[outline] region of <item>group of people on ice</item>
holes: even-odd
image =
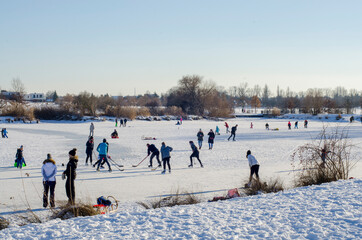
[[[120,119],[119,121],[119,127],[126,127],[127,123],[127,119],[125,117],[124,119]],[[115,122],[115,127],[117,127],[118,125],[118,120],[116,117]]]

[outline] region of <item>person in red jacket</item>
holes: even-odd
[[[225,122],[226,132],[227,133],[231,132],[229,130],[229,126],[227,122]]]

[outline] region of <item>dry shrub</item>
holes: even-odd
[[[44,107],[42,108],[38,108],[34,110],[34,115],[37,119],[46,120],[68,120],[73,119],[73,116],[78,117],[80,116],[78,115],[76,115],[69,110],[70,109],[62,108],[48,107]]]
[[[0,217],[0,230],[2,230],[8,227],[9,225],[9,221],[4,218]]]
[[[256,195],[262,193],[273,193],[281,191],[285,190],[284,189],[282,181],[278,178],[274,178],[276,179],[271,179],[267,182],[262,182],[257,180],[252,182],[252,185],[244,190],[246,195]]]
[[[327,182],[336,181],[340,179],[348,179],[350,170],[354,167],[358,160],[351,155],[351,150],[354,146],[351,142],[348,136],[348,131],[345,129],[340,130],[338,127],[330,131],[325,126],[317,138],[310,143],[304,145],[297,148],[293,153],[291,157],[292,161],[292,165],[294,169],[301,169],[295,180],[295,186],[306,186],[315,184],[319,184]],[[326,150],[325,162],[322,161],[322,149]]]
[[[194,194],[187,192],[180,193],[178,189],[177,192],[168,197],[160,198],[159,200],[155,200],[148,203],[144,202],[136,202],[140,205],[146,209],[154,209],[164,207],[171,207],[179,205],[187,205],[196,204],[200,202],[200,201]]]
[[[169,107],[168,106],[165,110],[165,114],[167,115],[176,116],[183,116],[184,114],[181,107],[173,106]]]
[[[137,114],[137,109],[132,107],[121,107],[119,114],[120,117],[123,117],[133,120],[136,118]]]
[[[29,120],[34,120],[34,109],[32,108],[28,108],[23,104],[16,102],[11,102],[11,104],[7,106],[5,106],[2,110],[2,115],[5,116],[11,116],[19,118],[25,118]]]
[[[142,116],[147,117],[151,115],[149,109],[146,107],[142,107],[138,109],[137,114],[138,116]]]
[[[92,216],[100,214],[100,212],[95,209],[94,209],[92,204],[88,204],[80,203],[79,204],[71,205],[63,205],[58,208],[61,210],[55,211],[54,210],[52,218],[59,218],[63,220],[82,216]]]
[[[272,115],[275,116],[279,116],[281,114],[281,110],[278,108],[274,107],[271,112]]]

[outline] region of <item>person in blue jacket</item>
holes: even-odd
[[[23,145],[20,145],[22,146],[18,149],[17,150],[15,163],[16,167],[22,169],[23,166],[27,166],[26,165],[23,155]]]
[[[109,170],[107,171],[111,172],[112,170],[107,158],[108,149],[108,145],[106,139],[103,139],[103,142],[99,144],[97,148],[97,152],[99,153],[99,158],[98,162],[97,171],[99,171],[100,166],[102,162],[107,163]]]
[[[171,156],[170,158],[170,153],[173,149],[174,148],[165,145],[165,142],[162,142],[161,151],[161,155],[163,163],[163,169],[162,174],[165,174],[166,170],[166,163],[167,163],[169,171],[169,173],[171,173],[170,160]]]

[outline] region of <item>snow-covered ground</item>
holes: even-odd
[[[83,218],[64,221],[56,220],[43,224],[34,224],[22,227],[14,226],[0,232],[0,239],[40,239],[59,238],[64,235],[64,239],[106,239],[205,238],[209,239],[222,238],[284,238],[313,239],[334,237],[339,238],[361,238],[361,180],[342,181],[313,187],[289,190],[283,193],[256,196],[215,203],[203,203],[192,206],[184,206],[154,210],[145,210],[134,202],[149,200],[181,190],[192,192],[204,200],[225,194],[228,189],[242,186],[248,177],[249,169],[245,155],[249,148],[261,164],[260,171],[261,178],[280,177],[288,188],[292,185],[295,172],[290,163],[290,154],[299,146],[310,141],[319,133],[323,126],[338,127],[348,129],[350,138],[358,147],[352,153],[359,158],[362,153],[362,126],[360,122],[350,124],[346,122],[336,123],[310,119],[308,129],[303,128],[300,121],[298,129],[287,130],[287,119],[234,119],[228,121],[230,127],[238,123],[237,141],[228,141],[223,122],[203,121],[184,121],[182,126],[176,126],[174,121],[149,122],[145,121],[130,121],[127,127],[117,128],[120,139],[110,139],[109,136],[115,127],[113,122],[95,122],[95,146],[105,137],[110,144],[110,154],[114,160],[125,166],[125,171],[121,172],[114,167],[112,174],[105,170],[98,172],[90,166],[85,166],[85,145],[89,131],[90,122],[42,122],[38,124],[0,124],[0,128],[6,127],[9,133],[9,139],[0,139],[0,216],[7,217],[12,213],[26,209],[28,201],[31,208],[37,213],[47,212],[42,209],[42,180],[40,169],[47,153],[51,153],[58,166],[57,184],[55,195],[56,201],[66,200],[64,184],[60,177],[68,158],[68,151],[75,147],[78,149],[79,162],[76,182],[76,201],[94,202],[97,197],[111,195],[121,201],[119,212],[110,215]],[[174,148],[171,157],[172,174],[161,175],[159,170],[150,172],[147,159],[137,168],[131,167],[147,156],[146,143],[153,143],[159,148],[162,141]],[[206,137],[200,153],[200,157],[205,167],[201,169],[198,164],[192,169],[187,168],[191,152],[188,141],[192,140],[197,143],[196,133],[201,127],[206,136],[210,128],[215,129],[217,124],[221,130],[221,135],[217,136],[213,150],[208,150]],[[20,145],[24,145],[24,155],[27,165],[22,171],[13,167],[16,150]],[[362,178],[362,165],[360,161],[350,175],[358,179]],[[272,129],[279,127],[279,131],[266,131],[264,126],[267,121]],[[158,138],[151,141],[141,140],[142,136]],[[250,121],[254,122],[254,128],[250,129]]]

